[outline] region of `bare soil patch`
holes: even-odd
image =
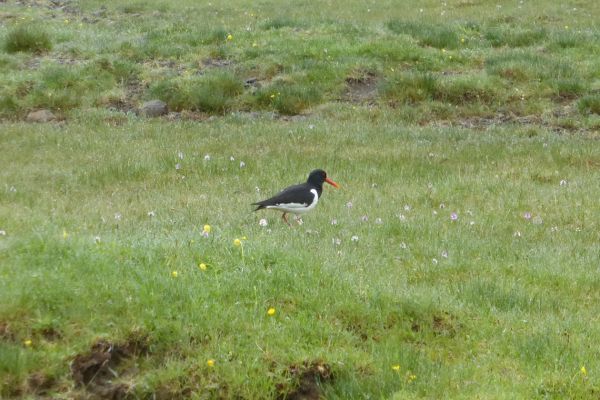
[[[282,384],[277,386],[278,392],[278,400],[317,400],[321,398],[322,384],[328,383],[334,380],[334,376],[330,366],[322,361],[306,361],[302,364],[298,365],[292,365],[288,367],[287,372],[292,381],[291,387]]]
[[[11,331],[10,324],[7,322],[0,322],[0,341],[13,342],[15,341],[15,336],[13,332]]]
[[[433,333],[437,336],[447,336],[452,337],[456,335],[457,331],[460,327],[460,323],[458,322],[456,317],[448,313],[442,313],[444,314],[434,315],[432,319],[432,327]]]
[[[142,356],[148,352],[148,346],[145,338],[134,338],[124,343],[116,344],[110,342],[106,340],[101,340],[95,343],[91,348],[89,352],[75,356],[70,366],[73,379],[77,387],[82,387],[91,394],[103,399],[122,399],[126,397],[131,388],[126,384],[121,382],[115,382],[118,378],[131,372],[127,370],[124,361],[131,358]]]
[[[343,95],[343,100],[356,103],[362,103],[374,100],[377,95],[377,87],[378,81],[376,76],[373,72],[367,71],[360,75],[356,76],[350,76],[345,79],[346,85]]]
[[[49,391],[56,383],[54,378],[45,374],[40,372],[37,372],[29,376],[27,383],[28,391],[37,395],[41,396],[47,394]]]

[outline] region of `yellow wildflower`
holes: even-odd
[[[400,371],[400,365],[397,364],[392,366],[392,370],[396,371]]]
[[[215,363],[215,360],[213,359],[208,359],[206,363],[208,367],[214,367]]]
[[[414,374],[409,374],[408,379],[408,381],[409,383],[415,380],[416,379],[416,375]]]
[[[237,247],[241,246],[242,244],[241,240],[237,238],[233,241],[233,244]]]
[[[67,229],[63,229],[63,239],[67,239],[69,235],[68,234],[66,230]]]
[[[229,41],[233,40],[233,36],[230,34],[227,35],[227,40]]]
[[[173,278],[177,278],[178,276],[178,271],[172,271],[171,274]]]
[[[24,341],[23,344],[28,347],[31,347],[32,345],[32,340],[28,339]]]
[[[200,263],[198,266],[200,270],[204,271],[207,270],[207,265],[204,263]]]
[[[252,47],[256,48],[257,46],[258,48],[258,44],[255,42],[253,42]]]
[[[582,375],[586,376],[587,375],[587,371],[585,366],[582,366],[580,370]]]
[[[207,224],[205,226],[204,224],[203,231],[203,232],[210,233],[211,231],[211,226]]]
[[[267,313],[269,316],[273,316],[274,315],[276,311],[275,308],[272,307],[268,309]]]

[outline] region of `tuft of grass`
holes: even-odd
[[[116,59],[112,60],[108,58],[104,57],[94,61],[94,67],[97,67],[99,70],[107,72],[114,77],[117,82],[122,83],[129,83],[138,80],[141,69],[139,65],[126,60]]]
[[[554,47],[560,49],[565,49],[579,47],[586,45],[587,40],[586,36],[580,33],[570,30],[568,31],[563,31],[554,33],[551,37],[550,47]]]
[[[453,49],[458,47],[460,43],[459,37],[454,28],[444,24],[435,24],[413,21],[392,20],[385,24],[393,33],[410,35],[415,39],[423,46],[429,46],[441,49],[444,48],[449,49]]]
[[[220,114],[230,109],[236,97],[242,94],[244,89],[242,81],[230,72],[217,72],[205,76],[187,79],[179,79],[175,78],[158,82],[150,87],[148,95],[165,101],[172,110],[195,110]]]
[[[119,10],[125,14],[130,14],[141,13],[147,10],[148,5],[146,3],[138,1],[135,1],[118,7]]]
[[[487,73],[517,85],[516,90],[536,92],[538,98],[552,96],[555,100],[566,99],[572,99],[586,93],[588,89],[584,83],[586,81],[582,74],[572,63],[549,56],[544,56],[521,50],[512,50],[488,58],[485,63]]]
[[[368,41],[362,44],[355,49],[356,54],[365,58],[379,60],[386,62],[405,62],[413,64],[424,60],[424,50],[409,40],[399,40],[396,38],[386,38],[378,40]]]
[[[197,85],[193,85],[190,89],[191,93],[190,98],[191,104],[195,107],[203,111],[217,113],[222,113],[226,111],[231,107],[233,100],[243,92],[243,84],[241,80],[231,73],[225,72],[218,72],[205,78]]]
[[[220,27],[212,29],[204,27],[192,26],[177,24],[170,24],[164,27],[153,29],[143,35],[142,39],[138,40],[127,40],[120,44],[118,48],[119,53],[124,57],[137,62],[145,60],[162,59],[178,59],[183,58],[196,50],[209,45],[217,45],[225,43],[228,32],[224,28]]]
[[[504,46],[513,47],[524,47],[531,46],[540,42],[546,38],[548,34],[547,30],[543,28],[522,28],[509,25],[503,25],[488,28],[485,30],[484,35],[485,39],[494,47],[500,47]]]
[[[496,101],[501,101],[502,97],[500,96],[501,86],[497,82],[485,75],[471,75],[465,76],[450,77],[444,80],[437,87],[434,93],[434,99],[456,105],[490,104]]]
[[[49,34],[41,27],[37,24],[23,24],[15,27],[10,30],[5,38],[4,47],[5,51],[9,53],[23,52],[40,53],[50,50],[52,47],[52,43]]]
[[[564,79],[556,80],[553,84],[553,88],[555,91],[557,97],[564,99],[573,99],[579,96],[588,90],[580,79]]]
[[[393,102],[408,103],[416,103],[431,100],[439,101],[455,105],[480,104],[489,104],[498,98],[499,92],[497,83],[485,75],[473,76],[439,77],[431,73],[414,72],[410,71],[398,73],[384,80],[378,89],[383,97]]]
[[[395,101],[407,103],[416,103],[432,99],[436,91],[439,84],[437,76],[431,73],[426,73],[407,71],[409,72],[401,71],[383,80],[379,86],[379,92],[384,98]]]
[[[600,115],[600,94],[596,93],[596,94],[587,95],[580,99],[577,104],[579,111],[583,114],[595,114]]]
[[[288,17],[278,17],[272,18],[267,20],[260,25],[261,29],[266,30],[276,30],[288,27],[289,28],[301,27],[304,25],[298,21]]]
[[[3,93],[5,94],[0,94],[0,116],[3,117],[8,118],[15,115],[19,108],[18,103],[14,95],[7,93]]]
[[[549,62],[547,58],[533,53],[521,51],[511,51],[501,54],[493,55],[486,60],[485,64],[486,70],[489,74],[498,76],[510,81],[523,82],[537,78],[541,72]]]
[[[316,104],[320,101],[322,94],[318,88],[314,85],[298,82],[280,81],[266,87],[262,88],[255,94],[254,101],[262,107],[270,108],[275,110],[282,114],[289,115],[295,115],[299,114],[306,109]]]

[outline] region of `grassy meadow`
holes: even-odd
[[[0,398],[115,399],[475,399],[592,399],[600,397],[600,124],[600,3],[592,0],[496,1],[479,0],[347,2],[269,1],[250,2],[164,1],[8,1],[0,4]],[[326,187],[317,208],[291,228],[281,221],[279,212],[253,212],[250,204],[302,180],[314,168],[323,168],[342,188]],[[148,119],[135,111],[151,98],[166,102],[169,114]],[[49,109],[57,119],[47,123],[25,122],[30,111]]]

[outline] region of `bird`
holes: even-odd
[[[323,183],[325,182],[339,189],[339,185],[328,177],[325,171],[321,169],[314,169],[309,175],[305,183],[289,186],[273,197],[251,204],[257,206],[256,211],[263,209],[273,209],[283,212],[282,218],[288,226],[291,226],[287,219],[286,214],[291,213],[297,216],[312,210],[317,204],[321,196],[323,189]]]

